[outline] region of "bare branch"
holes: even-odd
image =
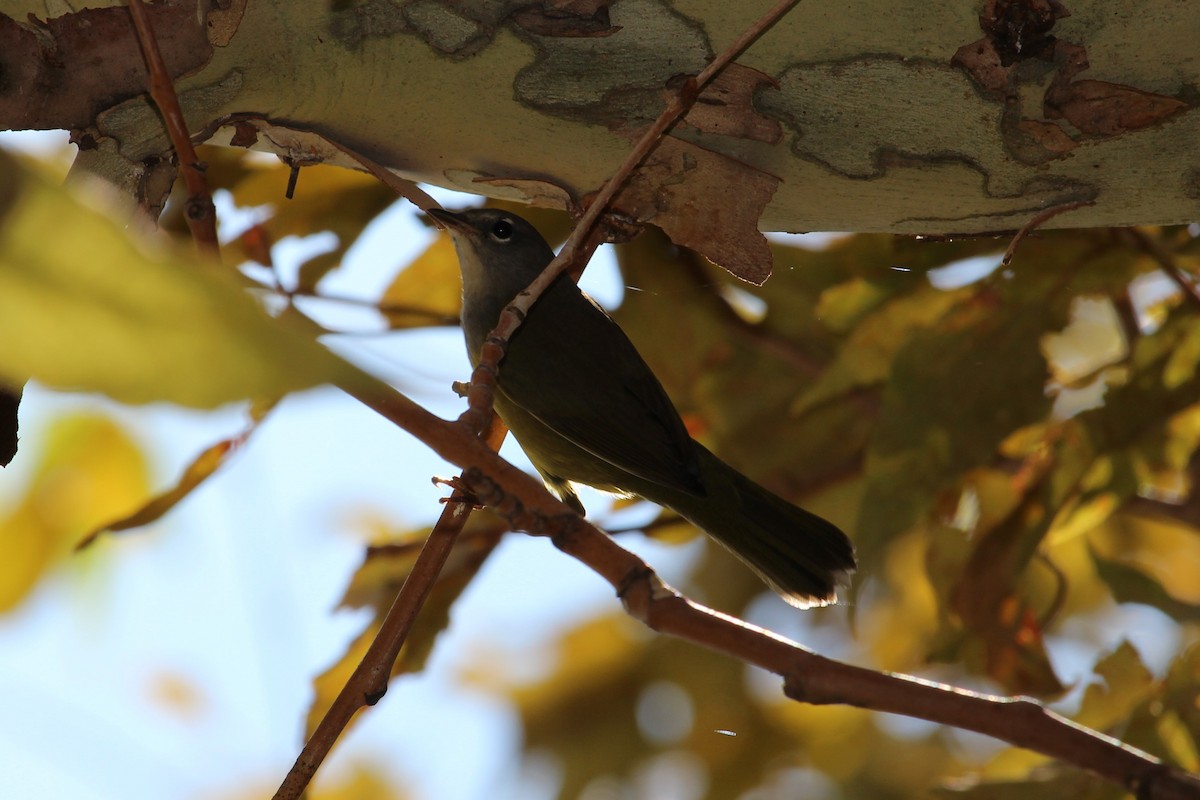
[[[1121,230],[1120,234],[1131,240],[1136,247],[1148,255],[1157,263],[1163,271],[1180,289],[1189,302],[1195,305],[1200,305],[1200,290],[1178,265],[1172,255],[1166,251],[1156,239],[1135,228]]]
[[[163,118],[163,122],[176,153],[185,183],[189,192],[184,217],[200,252],[215,256],[218,251],[215,209],[203,170],[189,136],[186,124],[171,77],[165,64],[142,0],[128,0],[129,9],[150,77],[150,93]]]
[[[417,559],[364,656],[319,723],[274,795],[272,800],[295,800],[300,797],[355,713],[362,708],[377,703],[386,693],[392,669],[419,613],[437,581],[456,540],[472,511],[473,499],[463,491],[455,490],[418,555]],[[498,450],[508,431],[494,415],[485,444],[494,451]]]
[[[1167,766],[1153,756],[1074,723],[1028,698],[1010,698],[973,692],[901,674],[879,672],[834,661],[814,653],[793,642],[688,600],[663,583],[646,564],[576,516],[564,515],[540,520],[524,511],[519,501],[508,499],[512,523],[523,528],[543,528],[558,548],[587,564],[613,583],[628,612],[651,628],[727,654],[776,673],[784,678],[784,693],[795,701],[816,704],[844,704],[919,718],[989,735],[1055,757],[1120,784],[1142,798],[1195,798],[1200,790],[1198,779]],[[475,470],[464,473],[484,491],[491,483]]]
[[[1014,256],[1017,248],[1023,239],[1033,231],[1054,217],[1079,208],[1095,205],[1095,200],[1080,200],[1050,207],[1037,214],[1016,232],[1001,259],[1000,267],[1007,267]]]

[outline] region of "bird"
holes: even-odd
[[[857,565],[851,540],[834,524],[779,497],[734,469],[692,438],[667,393],[622,329],[564,273],[537,299],[509,341],[498,374],[493,406],[551,491],[576,512],[585,513],[574,486],[582,484],[616,495],[640,497],[673,511],[701,529],[743,561],[786,601],[800,609],[831,604]],[[454,212],[435,208],[427,212],[452,235],[462,274],[462,327],[471,366],[479,364],[485,339],[495,327],[504,308],[550,263],[555,253],[534,226],[511,211],[487,207]]]

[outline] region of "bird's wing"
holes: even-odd
[[[511,400],[565,438],[603,460],[640,478],[694,494],[704,494],[691,438],[664,389],[622,330],[566,277],[555,284],[533,308],[512,339],[498,381]]]

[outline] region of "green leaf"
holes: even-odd
[[[1163,612],[1175,620],[1194,622],[1200,620],[1200,605],[1186,603],[1178,600],[1167,593],[1161,584],[1149,577],[1142,571],[1123,563],[1103,558],[1094,550],[1090,550],[1100,578],[1107,584],[1118,603],[1136,603],[1151,606]]]
[[[863,503],[858,542],[861,553],[877,552],[890,536],[907,528],[932,506],[935,495],[969,469],[990,462],[1002,440],[1019,428],[1043,419],[1051,406],[1045,394],[1046,364],[1039,346],[1042,335],[1052,324],[1042,308],[992,308],[986,297],[979,297],[945,317],[937,327],[911,336],[897,355],[883,395],[883,412],[867,452],[868,484]]]
[[[124,403],[170,402],[205,409],[252,397],[273,397],[317,385],[342,374],[343,363],[287,321],[270,318],[236,283],[233,276],[200,261],[194,254],[160,242],[138,241],[97,208],[113,203],[108,194],[59,188],[0,153],[0,379],[14,384],[28,376],[59,389],[102,392]]]
[[[1094,681],[1087,686],[1078,712],[1075,716],[1075,722],[1102,731],[1112,730],[1117,725],[1130,718],[1136,708],[1156,691],[1155,678],[1143,664],[1137,651],[1128,641],[1124,641],[1111,653],[1100,659],[1092,669],[1099,680]]]
[[[967,299],[973,292],[969,289],[954,291],[941,291],[927,285],[912,292],[895,298],[861,320],[852,330],[832,363],[821,374],[811,390],[801,395],[792,405],[790,412],[797,415],[859,387],[882,383],[887,377],[897,353],[915,333],[936,323],[949,311]]]
[[[207,448],[190,463],[175,485],[153,497],[134,512],[96,528],[79,542],[75,549],[85,548],[104,532],[117,532],[145,526],[161,518],[187,497],[231,458],[234,454],[248,439],[274,405],[270,404],[255,410],[250,424],[239,434],[219,441]]]
[[[430,531],[424,529],[401,536],[393,543],[370,548],[362,564],[353,576],[340,604],[342,608],[372,608],[375,616],[334,663],[314,679],[314,700],[307,714],[305,733],[306,738],[312,733],[367,652],[378,633],[388,611],[415,564],[419,551]],[[448,626],[451,607],[478,571],[508,527],[489,515],[476,513],[468,521],[411,629],[390,672],[391,677],[421,671],[438,636]]]
[[[89,414],[64,417],[55,421],[47,430],[39,432],[37,461],[28,488],[0,520],[0,607],[0,613],[16,606],[61,556],[65,555],[84,533],[103,521],[128,512],[146,496],[148,479],[145,458],[128,434],[107,417]]]

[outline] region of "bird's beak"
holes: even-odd
[[[439,208],[430,208],[426,212],[437,224],[439,228],[447,229],[452,232],[457,231],[465,232],[471,229],[471,226],[458,214]]]

